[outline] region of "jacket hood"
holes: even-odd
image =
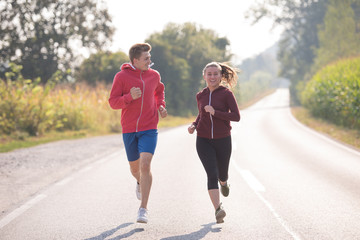
[[[121,65],[120,69],[122,70],[129,69],[127,70],[140,71],[134,67],[131,63],[125,63]]]
[[[216,89],[213,91],[224,90],[225,88],[225,90],[229,89],[221,85]],[[210,92],[210,89],[207,87],[206,87],[201,91],[204,92]]]
[[[130,70],[137,72],[139,72],[142,70],[135,68],[137,67],[135,67],[129,62],[130,63],[125,63],[121,65],[120,69],[123,70],[127,70],[125,69]],[[151,66],[155,63],[151,63],[147,71],[151,69]]]

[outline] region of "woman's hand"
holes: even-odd
[[[193,134],[195,130],[196,126],[195,128],[195,125],[191,124],[192,125],[188,127],[188,132],[191,134]]]
[[[205,111],[211,113],[209,114],[214,115],[215,111],[213,107],[209,105],[206,105],[204,108]]]

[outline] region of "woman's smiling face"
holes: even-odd
[[[211,91],[214,90],[220,86],[220,84],[222,76],[220,70],[215,66],[210,66],[212,67],[208,67],[205,71],[204,76],[203,76],[207,84],[207,85]]]

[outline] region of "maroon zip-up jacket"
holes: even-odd
[[[214,139],[223,138],[231,135],[230,134],[231,128],[230,121],[240,121],[240,114],[236,100],[232,92],[228,88],[220,86],[211,93],[208,87],[204,88],[201,92],[197,93],[196,97],[199,113],[194,123],[197,132],[197,136],[210,139]],[[214,116],[209,113],[203,108],[207,105],[211,105],[215,110]]]

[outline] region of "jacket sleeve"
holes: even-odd
[[[123,82],[119,74],[119,73],[115,75],[113,82],[112,88],[110,94],[109,101],[108,99],[111,108],[114,109],[122,109],[124,108],[132,102],[133,100],[130,92],[126,93],[123,92]]]
[[[160,79],[154,93],[157,106],[157,110],[161,106],[165,107],[166,106],[165,99],[165,91],[164,93],[165,88],[164,84],[160,81],[162,80]]]
[[[236,121],[236,122],[240,121],[240,114],[236,100],[232,92],[228,93],[230,94],[227,94],[226,100],[229,107],[229,112],[223,112],[216,110],[213,116],[220,119],[230,121]]]
[[[196,97],[198,107],[198,111],[199,111],[198,115],[195,121],[192,123],[195,127],[195,129],[198,125],[200,118],[200,106],[199,108],[200,105],[198,97],[198,93]]]

